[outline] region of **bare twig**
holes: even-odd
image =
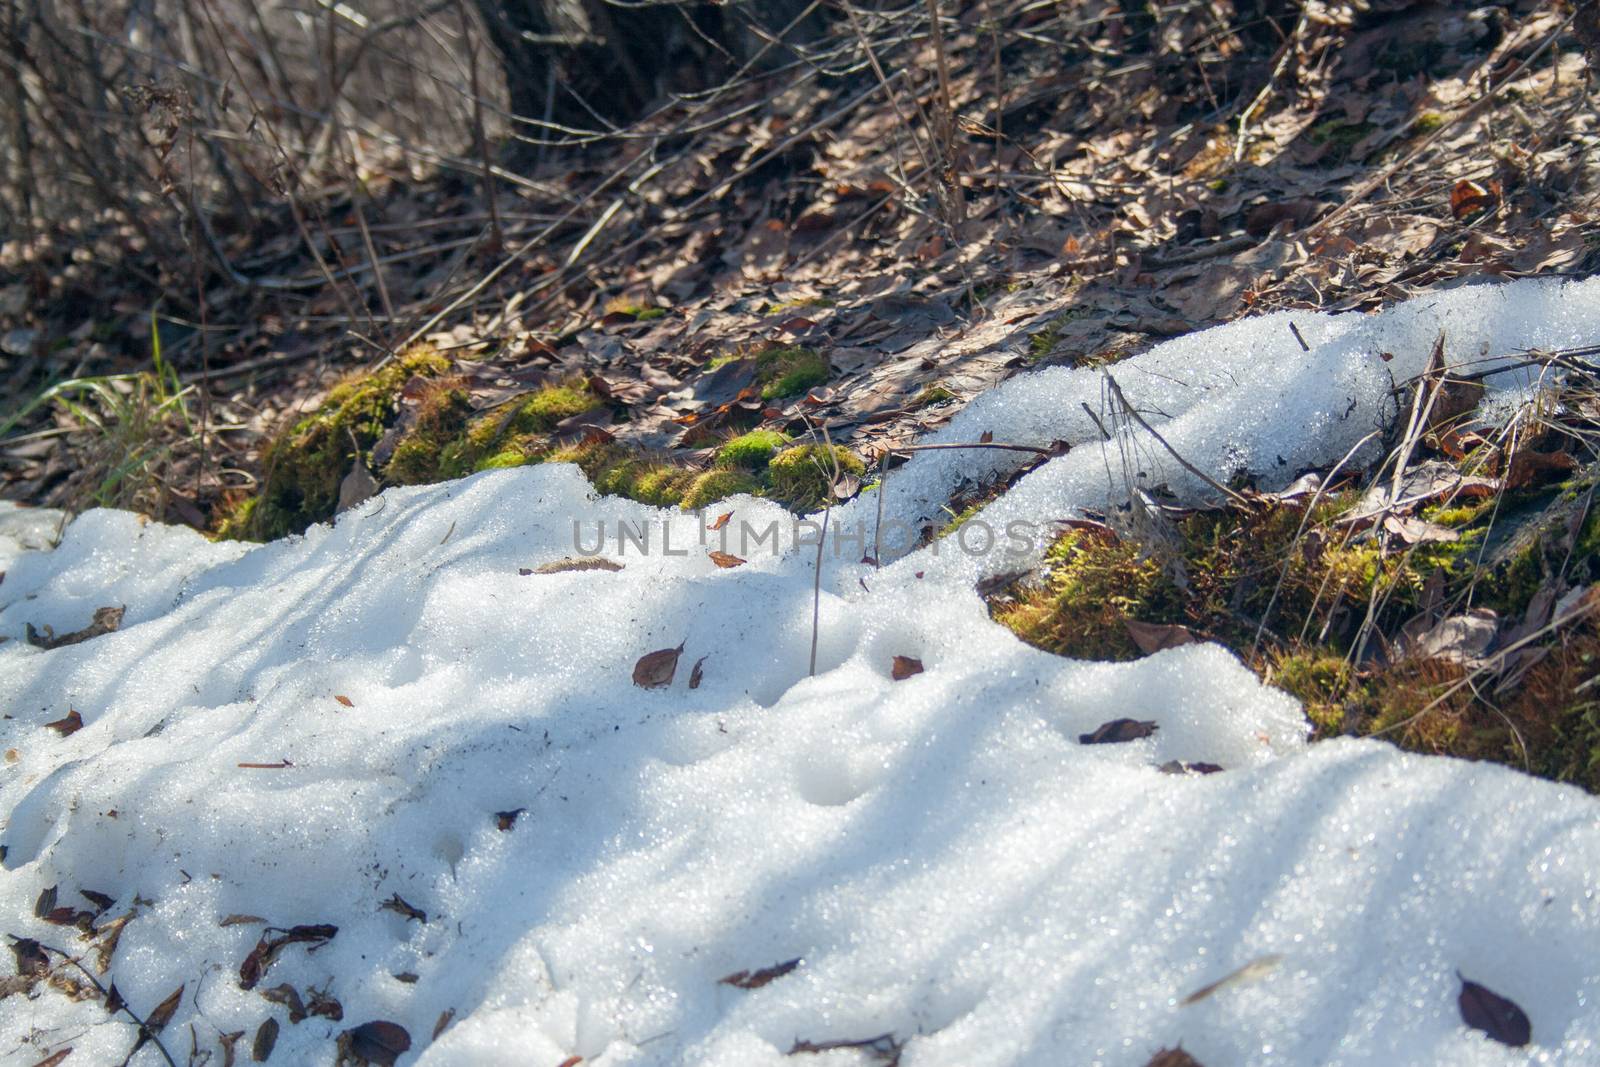
[[[1153,438],[1186,470],[1214,489],[1220,492],[1244,508],[1253,510],[1254,504],[1250,499],[1222,484],[1191,463],[1171,446],[1129,403],[1114,378],[1108,373],[1105,377],[1111,391],[1125,414],[1140,426]]]

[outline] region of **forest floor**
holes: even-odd
[[[1599,133],[1583,54],[1555,4],[1454,5],[1386,2],[1369,8],[1310,3],[1297,21],[1231,30],[1203,5],[1161,24],[1082,23],[1041,4],[1009,12],[1004,48],[973,7],[947,37],[956,183],[929,179],[926,119],[940,108],[937,90],[863,68],[840,76],[806,65],[734,85],[618,140],[510,172],[492,190],[456,173],[421,173],[371,144],[361,198],[340,186],[277,212],[276,237],[241,242],[215,223],[233,272],[259,284],[193,290],[194,264],[141,260],[134,227],[85,220],[80,229],[7,245],[0,292],[7,422],[0,471],[6,497],[72,508],[115,502],[206,530],[262,484],[269,440],[319,405],[331,384],[384,362],[411,341],[431,340],[467,381],[472,414],[550,382],[584,381],[603,404],[576,422],[692,465],[722,436],[759,426],[796,434],[815,424],[865,456],[940,425],[985,388],[1045,365],[1102,365],[1197,328],[1272,309],[1370,309],[1469,278],[1588,273],[1600,264]],[[119,435],[94,431],[126,411],[61,383],[150,370],[153,307],[166,363],[202,391]],[[757,355],[780,347],[820,356],[804,373],[778,382]],[[921,70],[937,63],[930,41],[905,44]]]

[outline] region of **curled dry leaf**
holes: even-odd
[[[1491,208],[1500,202],[1501,189],[1500,182],[1492,180],[1485,186],[1474,181],[1464,179],[1457,182],[1450,192],[1450,207],[1453,218],[1460,220],[1475,212]]]
[[[309,999],[306,1004],[306,1009],[309,1015],[327,1018],[333,1021],[340,1021],[343,1017],[343,1011],[342,1004],[325,991],[319,991],[313,988],[308,990]]]
[[[718,516],[707,528],[710,531],[719,531],[725,527],[731,519],[735,512],[729,511]]]
[[[542,575],[571,572],[599,571],[616,572],[624,569],[624,565],[601,557],[565,557],[565,558],[544,564],[533,569],[531,573]],[[524,574],[531,572],[519,571]]]
[[[1392,514],[1384,517],[1382,524],[1383,529],[1408,544],[1437,543],[1451,543],[1459,540],[1460,535],[1459,531],[1413,516],[1404,516]]]
[[[159,1033],[171,1020],[181,1002],[182,997],[185,990],[185,985],[181,985],[166,998],[145,1018],[144,1029],[151,1034]]]
[[[1402,634],[1401,647],[1405,659],[1432,659],[1471,665],[1481,664],[1499,634],[1499,618],[1492,609],[1474,608],[1464,613],[1446,618],[1414,638]]]
[[[1458,999],[1460,1014],[1467,1026],[1484,1032],[1493,1040],[1512,1047],[1523,1047],[1531,1042],[1531,1024],[1527,1015],[1517,1004],[1477,983],[1466,979],[1458,973],[1462,986]]]
[[[892,662],[891,673],[892,679],[896,681],[904,680],[924,672],[924,666],[919,659],[899,655],[895,655]]]
[[[118,630],[125,612],[125,606],[109,606],[96,609],[89,625],[80,630],[57,636],[49,626],[44,627],[42,633],[30,623],[26,625],[26,639],[30,644],[48,650],[79,643]]]
[[[11,949],[14,955],[17,974],[23,976],[44,976],[50,969],[48,959],[39,942],[33,939],[12,937]]]
[[[1138,648],[1145,654],[1152,654],[1166,649],[1194,643],[1197,639],[1191,630],[1179,624],[1158,624],[1142,622],[1131,619],[1124,619],[1124,626]]]
[[[456,1013],[455,1008],[448,1008],[441,1012],[432,1031],[432,1039],[437,1040],[453,1019]]]
[[[1221,772],[1225,769],[1219,765],[1207,762],[1185,762],[1177,760],[1172,760],[1160,765],[1158,769],[1164,774],[1181,775],[1207,775]]]
[[[1120,718],[1103,724],[1091,733],[1081,734],[1079,738],[1081,744],[1097,744],[1129,742],[1151,736],[1160,728],[1155,721],[1142,721],[1125,718]]]
[[[1503,482],[1508,489],[1518,489],[1552,480],[1567,475],[1576,470],[1579,465],[1575,457],[1569,453],[1561,451],[1543,452],[1530,449],[1513,454]]]
[[[1169,1049],[1164,1048],[1156,1052],[1145,1067],[1204,1067],[1199,1062],[1182,1048],[1181,1044],[1175,1048]]]
[[[707,555],[717,567],[725,569],[735,568],[745,564],[747,560],[728,553],[716,550],[710,550]]]
[[[495,813],[496,826],[499,831],[504,832],[510,831],[518,818],[526,809],[518,808]]]
[[[254,948],[241,965],[239,971],[241,988],[248,990],[256,986],[287,945],[298,943],[308,943],[315,947],[333,938],[337,933],[337,926],[325,924],[295,926],[275,937],[269,936],[270,930],[262,935]]]
[[[50,886],[41,891],[35,902],[34,909],[35,917],[42,918],[49,914],[56,909],[57,905],[59,886]]]
[[[269,1016],[257,1029],[252,1045],[252,1059],[256,1062],[267,1062],[275,1046],[279,1031],[279,1025],[276,1019]]]
[[[635,685],[645,689],[662,688],[670,685],[674,677],[678,660],[685,646],[681,644],[675,648],[658,650],[647,654],[638,660],[633,670],[632,679]]]
[[[340,484],[336,513],[341,513],[362,503],[376,494],[379,487],[376,479],[368,468],[365,461],[358,456],[351,469],[343,479]]]
[[[284,983],[274,987],[261,990],[262,997],[270,1002],[282,1005],[287,1009],[289,1019],[292,1024],[298,1024],[306,1018],[308,1013],[298,992],[291,984]]]
[[[732,973],[718,980],[719,984],[723,984],[745,989],[755,989],[763,987],[771,982],[792,972],[801,964],[803,958],[798,957],[764,968],[753,971],[743,970]]]
[[[73,1050],[73,1046],[68,1046],[59,1050],[47,1057],[34,1063],[31,1067],[57,1067],[66,1060]]]
[[[159,1034],[170,1021],[180,1004],[185,988],[183,984],[173,992],[145,1017],[143,1024],[139,1028],[138,1037],[125,1062],[131,1061],[136,1054],[149,1042],[156,1039]]]
[[[698,689],[703,680],[703,665],[707,657],[703,656],[696,660],[692,668],[688,686],[691,690]]]
[[[379,1020],[362,1024],[343,1032],[337,1040],[338,1054],[335,1067],[393,1067],[400,1055],[409,1050],[412,1041],[406,1028],[392,1022]]]
[[[348,697],[344,695],[335,695],[334,699],[340,704],[345,707],[350,708],[354,706],[353,701]]]
[[[427,920],[426,913],[410,904],[396,893],[378,907],[382,910],[390,910],[405,917],[408,921],[413,920],[426,924]]]
[[[45,724],[46,728],[56,731],[62,737],[70,736],[82,728],[84,724],[79,712],[75,710],[70,710],[66,716],[58,720]]]
[[[78,893],[95,905],[97,912],[102,912],[108,909],[115,903],[115,899],[108,894],[80,888]]]

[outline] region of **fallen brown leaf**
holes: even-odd
[[[647,654],[638,660],[633,670],[632,679],[635,685],[645,689],[662,688],[670,685],[674,677],[678,660],[685,646],[681,644],[676,648],[658,650]]]
[[[393,1067],[400,1055],[409,1050],[412,1041],[405,1028],[393,1022],[379,1020],[362,1024],[343,1032],[337,1040],[338,1056],[335,1067]]]
[[[1484,1032],[1493,1040],[1512,1047],[1526,1046],[1531,1040],[1531,1023],[1527,1015],[1517,1004],[1477,983],[1466,979],[1458,974],[1462,987],[1458,999],[1460,1014],[1467,1026]]]
[[[269,1016],[258,1028],[252,1043],[252,1059],[256,1062],[266,1062],[270,1057],[275,1046],[279,1031],[279,1025],[276,1019]]]
[[[334,699],[343,706],[349,708],[354,706],[353,702],[348,696],[342,695],[335,695]]]
[[[61,719],[45,724],[46,728],[56,731],[60,736],[65,737],[69,736],[81,729],[84,725],[80,713],[75,710],[69,710],[68,714]]]
[[[1103,724],[1091,733],[1079,735],[1080,744],[1124,743],[1152,736],[1160,727],[1153,721],[1140,721],[1127,718],[1120,718]]]
[[[802,962],[800,956],[765,968],[753,971],[743,970],[732,973],[718,980],[718,983],[745,989],[757,989],[794,971]]]
[[[920,659],[897,655],[893,659],[891,673],[892,679],[898,681],[907,679],[913,676],[924,672],[924,667]]]
[[[1204,1067],[1199,1061],[1183,1050],[1180,1043],[1178,1047],[1171,1049],[1162,1049],[1156,1052],[1145,1067]]]
[[[708,556],[717,567],[725,569],[735,568],[744,564],[748,561],[729,553],[716,550],[710,550]]]
[[[380,905],[380,910],[390,910],[405,917],[408,921],[413,920],[426,924],[427,920],[426,913],[410,904],[396,893]]]
[[[109,607],[96,608],[89,625],[80,630],[57,636],[49,626],[44,626],[42,634],[30,623],[25,626],[26,639],[32,645],[48,650],[75,644],[118,630],[125,613],[125,606]]]
[[[1164,650],[1196,642],[1197,638],[1187,627],[1177,624],[1157,624],[1125,619],[1124,626],[1137,647],[1147,655]]]

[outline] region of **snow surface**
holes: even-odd
[[[846,557],[825,552],[817,674],[808,678],[815,555],[773,504],[739,497],[724,534],[777,521],[785,549],[729,543],[749,564],[720,570],[698,543],[704,519],[596,496],[574,467],[544,465],[385,494],[303,537],[251,548],[101,510],[78,517],[54,551],[10,553],[0,595],[4,932],[81,952],[75,931],[32,918],[41,890],[81,907],[80,887],[116,897],[110,916],[132,911],[108,976],[139,1013],[186,985],[164,1039],[179,1059],[235,1030],[250,1036],[270,1013],[283,1023],[273,1063],[331,1063],[339,1031],[374,1018],[403,1024],[414,1041],[402,1064],[797,1064],[878,1063],[857,1049],[786,1058],[793,1045],[896,1035],[905,1065],[1142,1065],[1164,1044],[1216,1065],[1593,1063],[1600,1059],[1600,801],[1496,766],[1408,756],[1378,742],[1308,743],[1300,709],[1215,646],[1184,646],[1126,665],[1080,663],[1029,649],[988,619],[971,583],[1036,553],[1038,543],[971,555],[946,542],[876,570],[856,563],[878,505],[872,493],[832,514]],[[1420,371],[1441,328],[1456,361],[1600,338],[1600,283],[1525,283],[1432,295],[1372,316],[1292,316],[1312,350],[1303,353],[1280,313],[1174,340],[1112,370],[1129,398],[1176,448],[1207,470],[1254,469],[1269,483],[1338,459],[1383,420],[1391,382]],[[1076,449],[1025,478],[981,517],[995,528],[1060,517],[1123,492],[1120,460],[1080,405],[1101,410],[1102,380],[1087,370],[1023,375],[973,403],[936,440],[1074,441]],[[29,1063],[71,1044],[71,1062],[118,1063],[134,1043],[135,1026],[45,987],[0,1000],[0,1063]],[[288,946],[260,985],[328,988],[345,1017],[298,1022],[237,980],[262,924],[220,925],[228,915],[339,926],[325,947]],[[910,524],[932,517],[953,487],[1017,459],[999,452],[924,452],[888,479],[885,515]],[[1519,1003],[1532,1019],[1534,1047],[1508,1050],[1461,1024],[1458,972]],[[574,554],[574,525],[591,546],[596,523],[649,523],[653,553],[606,542],[622,572],[517,573]],[[119,632],[46,652],[22,641],[25,623],[71,632],[108,604],[128,608]],[[1160,732],[1129,744],[1082,746],[1077,736],[1120,716],[1156,720]],[[684,644],[673,684],[647,692],[630,681],[639,656]],[[1125,443],[1151,482],[1197,491],[1142,433]],[[793,972],[748,991],[717,979],[799,958]],[[1189,1005],[1187,995],[1264,957],[1250,977]],[[1223,764],[1220,775],[1166,775],[1155,767],[1172,759]],[[43,726],[72,708],[86,725],[66,738]],[[893,681],[894,656],[919,658],[925,673]],[[396,893],[427,921],[379,908]]]

